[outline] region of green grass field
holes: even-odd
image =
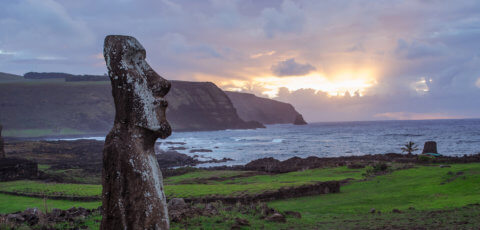
[[[310,229],[314,228],[329,229],[409,228],[420,227],[448,229],[458,225],[468,229],[480,226],[480,205],[467,206],[480,203],[480,163],[450,165],[452,168],[441,168],[437,165],[429,166],[418,166],[409,169],[395,170],[391,173],[363,180],[364,169],[354,170],[343,167],[310,170],[274,175],[260,175],[244,177],[237,177],[250,172],[230,171],[197,171],[165,179],[165,188],[167,196],[182,194],[190,196],[197,196],[219,194],[235,194],[241,192],[255,192],[287,186],[331,180],[356,179],[341,187],[341,193],[305,197],[269,202],[268,205],[282,212],[289,211],[301,212],[302,219],[287,217],[287,223],[271,223],[260,218],[258,214],[239,210],[221,211],[220,215],[211,217],[198,217],[188,220],[187,224],[172,223],[172,229],[229,229],[238,217],[249,220],[251,226],[244,228],[269,229]],[[82,185],[60,184],[55,185],[29,181],[0,183],[0,189],[20,190],[55,191],[88,195],[99,194],[100,185]],[[4,195],[0,195],[0,214],[23,210],[29,207],[44,207],[43,199]],[[97,208],[101,202],[77,202],[53,200],[47,200],[48,208],[69,208],[73,206],[80,206],[88,208]],[[372,208],[382,213],[370,214]],[[99,223],[92,221],[90,226],[96,227]],[[199,178],[203,184],[193,184]],[[398,209],[402,213],[393,213],[392,209]],[[98,220],[99,216],[90,218]],[[83,190],[78,190],[83,186]]]
[[[244,228],[287,229],[383,229],[388,228],[399,229],[422,228],[455,229],[476,229],[480,224],[480,206],[467,206],[471,204],[480,204],[480,163],[473,164],[456,164],[449,168],[440,168],[436,166],[424,166],[403,170],[399,170],[387,175],[378,176],[370,180],[352,182],[342,187],[340,193],[321,195],[268,202],[269,206],[281,211],[296,211],[302,214],[302,219],[288,218],[287,224],[280,224],[263,221],[258,216],[232,211],[212,218],[206,217],[200,217],[189,220],[188,229],[228,229],[233,225],[235,216],[249,220],[252,226]],[[176,224],[173,229],[182,229],[186,226]],[[372,208],[382,213],[370,214]],[[398,209],[403,213],[392,213],[392,209]]]
[[[232,196],[244,194],[252,194],[275,190],[284,187],[298,186],[322,181],[341,180],[349,178],[356,179],[360,179],[364,170],[351,170],[344,167],[337,168],[317,169],[273,175],[261,175],[236,178],[236,176],[242,175],[251,172],[243,171],[214,171],[200,170],[182,175],[165,179],[165,195],[170,198],[174,197],[191,198],[215,195]],[[38,181],[14,181],[12,182],[0,182],[0,191],[27,194],[59,196],[66,196],[87,197],[96,196],[100,197],[101,193],[101,185],[81,184],[53,183],[46,183]],[[48,166],[41,165],[42,170],[49,170]],[[200,184],[197,180],[201,180]]]
[[[44,199],[38,198],[34,198],[22,196],[17,196],[2,194],[0,192],[0,213],[10,213],[18,211],[22,211],[28,208],[33,208],[35,207],[45,211],[45,204]],[[53,200],[47,199],[46,202],[48,210],[55,208],[62,209],[68,209],[72,207],[82,207],[91,209],[98,208],[101,204],[101,202],[83,202],[73,201],[57,200]]]

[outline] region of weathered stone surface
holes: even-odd
[[[169,229],[169,223],[166,199],[164,194],[162,176],[155,155],[154,147],[156,139],[168,137],[171,133],[171,128],[166,119],[165,110],[168,104],[164,97],[170,91],[170,83],[157,74],[145,61],[146,51],[136,39],[128,36],[110,35],[105,38],[104,55],[111,83],[116,113],[115,117],[114,126],[106,138],[103,154],[102,187],[102,216],[101,229]]]
[[[437,150],[437,143],[434,141],[427,141],[426,143],[425,141],[423,152],[422,150],[422,154],[427,153],[438,153]]]
[[[4,141],[2,137],[2,125],[0,125],[0,159],[3,158],[5,158],[4,143]]]

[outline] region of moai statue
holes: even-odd
[[[425,141],[423,152],[422,150],[422,154],[427,153],[433,153],[437,154],[438,153],[437,150],[437,143],[434,141],[427,141],[426,143]]]
[[[0,159],[7,157],[5,156],[4,147],[4,141],[1,134],[2,134],[2,125],[0,125]]]
[[[167,138],[171,133],[171,128],[166,119],[165,111],[168,104],[164,97],[168,92],[171,85],[154,71],[145,60],[146,56],[146,51],[134,37],[115,35],[105,37],[104,48],[104,55],[111,83],[116,112],[114,126],[106,138],[103,154],[102,203],[102,216],[101,229],[169,229],[169,223],[166,199],[164,193],[162,176],[155,156],[154,147],[157,138]]]

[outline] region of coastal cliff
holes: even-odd
[[[62,79],[55,79],[33,80],[25,79],[18,81],[0,81],[0,122],[4,124],[5,136],[28,137],[97,134],[102,135],[108,132],[113,125],[114,111],[110,82],[102,81],[82,81],[80,77],[78,81],[66,81]],[[209,82],[192,82],[172,81],[172,88],[167,97],[169,104],[167,111],[167,117],[174,131],[190,131],[260,128],[264,126],[257,122],[245,122],[238,116],[235,108],[226,94],[214,84]]]
[[[171,81],[172,87],[170,93],[165,97],[169,103],[167,114],[167,118],[172,125],[174,130],[183,130],[187,131],[200,130],[238,129],[251,128],[262,128],[264,126],[257,122],[246,122],[239,117],[237,113],[238,111],[234,106],[228,96],[219,88],[214,84],[210,82],[197,82],[175,81]]]
[[[237,111],[241,119],[248,121],[252,120],[260,122],[263,124],[285,124],[289,123],[298,124],[306,124],[301,114],[297,112],[291,104],[278,101],[266,98],[258,97],[252,94],[236,92],[227,91],[225,92],[231,100]]]

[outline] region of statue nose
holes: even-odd
[[[157,80],[159,78],[162,80],[158,80],[153,83],[150,87],[155,97],[163,97],[169,92],[170,88],[170,84],[169,82],[162,79],[161,78],[158,74],[157,76]]]

